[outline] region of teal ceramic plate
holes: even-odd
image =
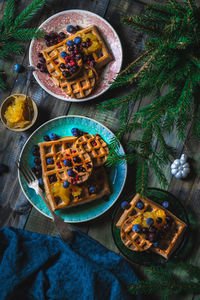
[[[183,259],[184,256],[187,255],[186,243],[188,239],[189,233],[189,222],[187,213],[185,209],[179,200],[169,192],[162,190],[153,188],[149,190],[147,196],[153,201],[158,203],[158,204],[162,205],[163,201],[168,201],[169,205],[168,210],[172,212],[176,216],[187,224],[188,226],[181,243],[174,253],[171,255],[170,259]],[[112,232],[114,241],[121,253],[123,255],[131,262],[143,265],[156,265],[166,263],[168,260],[159,255],[149,251],[140,252],[132,251],[126,247],[121,240],[120,231],[115,225],[119,219],[123,212],[122,208],[120,202],[113,213],[112,226]],[[127,199],[128,201],[132,199]]]
[[[92,119],[85,117],[72,115],[70,116],[59,117],[45,123],[34,132],[29,138],[23,148],[20,157],[20,162],[24,161],[24,160],[28,162],[30,166],[34,166],[33,162],[34,158],[32,154],[33,150],[33,146],[43,141],[43,136],[52,132],[61,137],[67,136],[71,136],[71,129],[74,127],[78,128],[83,131],[93,134],[99,133],[105,141],[109,144],[114,135],[110,130],[98,122]],[[107,168],[107,172],[111,190],[111,194],[107,202],[101,199],[95,201],[91,203],[86,204],[69,209],[59,210],[56,213],[62,217],[66,222],[73,223],[84,222],[95,218],[106,212],[115,202],[118,198],[124,186],[127,174],[127,166],[125,162],[115,167]],[[18,173],[19,181],[22,189],[25,195],[36,209],[37,209],[46,216],[51,217],[50,213],[40,197],[33,190],[28,187],[20,173]],[[125,153],[121,145],[119,148],[119,154],[123,155]]]

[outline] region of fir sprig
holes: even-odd
[[[125,68],[118,76],[111,86],[113,88],[132,85],[134,89],[131,93],[127,93],[125,96],[111,99],[100,104],[99,108],[103,110],[110,110],[120,107],[120,114],[121,126],[117,132],[117,141],[122,140],[126,133],[130,134],[130,139],[128,146],[132,146],[131,151],[128,151],[128,157],[127,161],[131,162],[131,154],[135,162],[135,152],[139,155],[138,163],[137,182],[137,191],[144,193],[147,186],[149,169],[152,169],[157,176],[160,182],[166,185],[166,177],[162,171],[163,167],[163,161],[167,163],[172,160],[174,153],[174,149],[170,147],[165,140],[166,135],[175,129],[179,138],[183,140],[187,131],[187,127],[193,125],[193,131],[196,137],[200,137],[200,103],[196,97],[199,93],[200,71],[200,54],[199,50],[200,44],[200,8],[191,0],[184,1],[180,3],[175,0],[168,0],[166,5],[160,4],[153,4],[148,6],[143,14],[139,16],[131,16],[122,18],[122,22],[127,25],[148,35],[143,53]],[[142,100],[145,96],[150,96],[152,100],[151,104],[142,108],[130,118],[130,109],[135,102]],[[145,133],[151,128],[151,139],[144,139]],[[117,152],[112,151],[112,161],[118,158]],[[113,141],[112,146],[116,146]]]
[[[23,41],[30,40],[33,38],[39,38],[43,36],[44,32],[35,28],[25,27],[29,22],[43,6],[45,4],[45,0],[35,0],[29,5],[15,18],[15,0],[8,0],[5,10],[3,18],[0,22],[0,55],[3,60],[13,53],[16,54],[22,54],[24,50],[24,45],[20,43]],[[5,84],[3,83],[3,79],[0,75],[0,90],[5,88]]]
[[[160,294],[162,300],[167,300],[172,295],[177,295],[183,292],[186,293],[200,293],[200,268],[189,263],[179,262],[181,263],[168,263],[166,267],[164,266],[153,266],[147,269],[146,270],[149,279],[139,281],[135,284],[130,286],[129,289],[130,292],[137,295],[140,294],[149,294],[162,292]],[[180,279],[176,274],[180,269],[182,275]]]

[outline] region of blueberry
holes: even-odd
[[[158,247],[158,242],[154,242],[153,245],[154,247]]]
[[[51,39],[55,39],[57,36],[57,34],[53,32],[49,34],[49,35]]]
[[[126,201],[123,201],[121,204],[121,208],[124,209],[129,209],[130,208],[130,204]]]
[[[54,164],[54,161],[52,157],[51,158],[47,158],[46,161],[47,164],[49,165]]]
[[[58,138],[58,136],[54,133],[50,133],[49,136],[50,140],[57,140]]]
[[[50,141],[50,137],[47,135],[46,135],[42,138],[46,141]]]
[[[64,161],[64,165],[67,166],[72,166],[72,164],[71,159],[65,159]]]
[[[66,28],[67,32],[72,33],[76,31],[76,28],[72,25],[68,25]]]
[[[155,221],[151,218],[147,218],[146,222],[148,226],[149,224],[151,226],[154,222]]]
[[[137,233],[140,233],[142,228],[141,229],[141,225],[137,224],[136,224],[134,225],[133,226],[133,231]]]
[[[4,165],[5,164],[0,164],[0,173],[7,172],[8,170],[8,166]]]
[[[88,188],[89,193],[91,194],[95,194],[97,191],[96,187],[92,186]]]
[[[137,201],[136,207],[141,210],[145,207],[144,206],[143,202],[139,201],[138,203]]]
[[[23,66],[19,64],[15,64],[14,68],[15,72],[21,72],[23,70]]]
[[[68,40],[66,44],[68,44],[66,45],[72,47],[74,44],[73,40]],[[70,50],[69,49],[69,51],[70,51]]]
[[[74,42],[76,44],[80,44],[81,42],[81,38],[79,37],[75,37]]]
[[[67,53],[65,52],[61,52],[60,56],[63,58],[65,58],[67,55]]]
[[[71,131],[72,135],[76,137],[79,137],[83,135],[83,132],[77,128],[72,128]]]
[[[168,201],[164,201],[162,204],[162,205],[164,208],[168,208],[169,204]]]
[[[72,169],[68,169],[67,172],[67,174],[71,177],[75,177],[76,174],[75,173]]]
[[[39,183],[42,187],[43,185],[43,179],[41,178],[37,179],[39,180]]]
[[[63,187],[66,188],[70,187],[69,186],[69,182],[68,181],[64,181],[63,183]]]

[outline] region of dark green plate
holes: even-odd
[[[123,209],[121,208],[121,204],[120,202],[114,212],[112,219],[112,232],[114,241],[120,252],[124,256],[131,262],[143,265],[154,265],[166,263],[168,260],[159,255],[149,251],[140,252],[132,251],[126,247],[121,240],[120,231],[115,225],[119,219],[123,212]],[[180,244],[176,251],[171,255],[170,260],[174,258],[177,259],[182,252],[183,254],[183,249],[187,241],[189,232],[189,222],[187,213],[185,209],[179,200],[174,196],[168,192],[158,189],[152,189],[154,188],[148,190],[148,196],[152,201],[156,202],[162,206],[163,201],[168,201],[169,205],[168,210],[172,212],[176,216],[188,225],[188,227]]]

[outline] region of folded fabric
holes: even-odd
[[[128,293],[127,286],[138,281],[131,267],[122,257],[107,249],[97,242],[85,234],[79,231],[75,231],[73,240],[69,243],[65,243],[58,237],[53,237],[42,234],[34,233],[25,230],[8,227],[0,229],[0,299],[21,299],[26,300],[33,299],[40,300],[53,299],[88,300],[108,300],[136,299],[138,298]]]

